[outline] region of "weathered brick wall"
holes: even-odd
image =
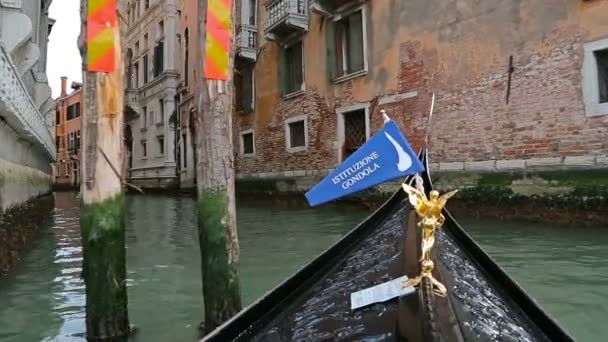
[[[234,141],[237,173],[249,173],[272,172],[294,170],[318,170],[333,167],[337,158],[336,151],[333,147],[336,133],[336,115],[328,107],[324,99],[314,91],[308,91],[306,94],[280,102],[270,122],[262,127],[258,126],[255,130],[255,157],[249,157],[239,156],[240,144],[240,137],[239,132],[254,126],[253,116],[249,115],[239,115],[236,119]],[[301,152],[288,152],[286,147],[285,128],[285,120],[293,117],[308,114],[308,150]]]
[[[431,160],[436,163],[455,162],[492,161],[492,171],[497,161],[546,158],[561,158],[558,164],[573,156],[586,156],[596,161],[608,159],[608,116],[589,117],[585,115],[581,86],[583,43],[608,37],[608,22],[596,14],[608,10],[608,0],[574,3],[561,0],[556,7],[525,0],[519,4],[491,1],[478,8],[469,1],[457,1],[464,10],[441,7],[445,18],[430,20],[436,15],[420,2],[406,2],[392,5],[381,2],[369,2],[369,75],[335,85],[327,79],[323,25],[317,15],[312,15],[309,32],[304,36],[306,94],[292,99],[282,100],[278,94],[276,76],[267,76],[276,72],[276,43],[266,42],[256,66],[256,92],[264,104],[253,113],[235,117],[235,140],[237,173],[249,174],[296,170],[325,169],[335,167],[338,162],[336,108],[369,101],[372,134],[382,126],[381,109],[385,109],[398,124],[415,149],[422,147],[425,138],[432,91],[437,95],[430,133]],[[309,147],[306,152],[288,153],[285,144],[285,118],[308,114]],[[256,154],[254,158],[239,156],[239,130],[255,128]],[[514,68],[508,105],[506,101],[509,60],[512,54]],[[383,105],[388,96],[415,91],[415,96]],[[413,10],[420,6],[421,15],[412,17]]]

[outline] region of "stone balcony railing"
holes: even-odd
[[[239,57],[250,60],[255,62],[257,58],[257,27],[250,25],[240,25],[239,29],[237,33],[237,53]]]
[[[304,32],[308,31],[309,18],[308,11],[308,0],[271,0],[265,4],[266,11],[265,32],[267,38],[271,40],[278,40],[294,32]]]
[[[17,69],[4,45],[0,41],[0,110],[7,124],[15,130],[20,137],[40,147],[43,151],[47,152],[49,160],[55,160],[56,156],[56,152],[54,140],[46,125],[45,119],[38,109],[20,77]]]

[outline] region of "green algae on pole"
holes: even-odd
[[[197,169],[196,173],[198,198],[198,224],[204,304],[204,317],[203,332],[208,333],[241,310],[239,275],[239,246],[237,234],[236,220],[234,159],[232,144],[233,87],[234,44],[230,43],[228,54],[228,80],[199,79],[197,138]],[[199,36],[201,40],[200,57],[205,56],[206,34],[207,1],[202,1],[199,10]],[[234,37],[235,6],[230,7],[230,37]]]
[[[114,30],[115,38],[114,48],[116,69],[109,73],[99,73],[87,72],[87,46],[85,42],[87,24],[88,0],[82,0],[81,7],[82,26],[79,42],[83,63],[84,121],[81,129],[84,145],[81,158],[82,182],[81,188],[82,198],[80,223],[83,251],[83,277],[86,289],[86,317],[87,339],[96,340],[129,335],[129,323],[127,307],[125,229],[124,210],[124,199],[122,191],[122,179],[118,170],[122,170],[123,94],[124,77],[122,65],[122,53],[119,29]]]

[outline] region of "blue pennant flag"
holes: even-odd
[[[424,170],[424,167],[395,123],[391,120],[386,123],[384,127],[365,144],[363,145],[305,195],[310,205],[314,206],[328,202],[351,194],[393,179],[417,173]]]

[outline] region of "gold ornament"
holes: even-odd
[[[418,286],[424,277],[430,280],[437,295],[444,296],[448,293],[445,286],[432,276],[432,272],[434,268],[434,264],[431,258],[431,252],[435,242],[435,231],[443,225],[445,218],[442,214],[442,210],[448,199],[454,195],[458,190],[455,190],[439,196],[439,192],[432,190],[429,194],[429,199],[425,194],[423,186],[419,183],[416,188],[410,186],[406,184],[402,184],[403,189],[408,195],[410,203],[415,209],[421,219],[418,225],[422,230],[421,248],[422,254],[420,261],[421,263],[421,271],[420,275],[412,279],[408,279],[404,284],[405,287],[413,287]]]

